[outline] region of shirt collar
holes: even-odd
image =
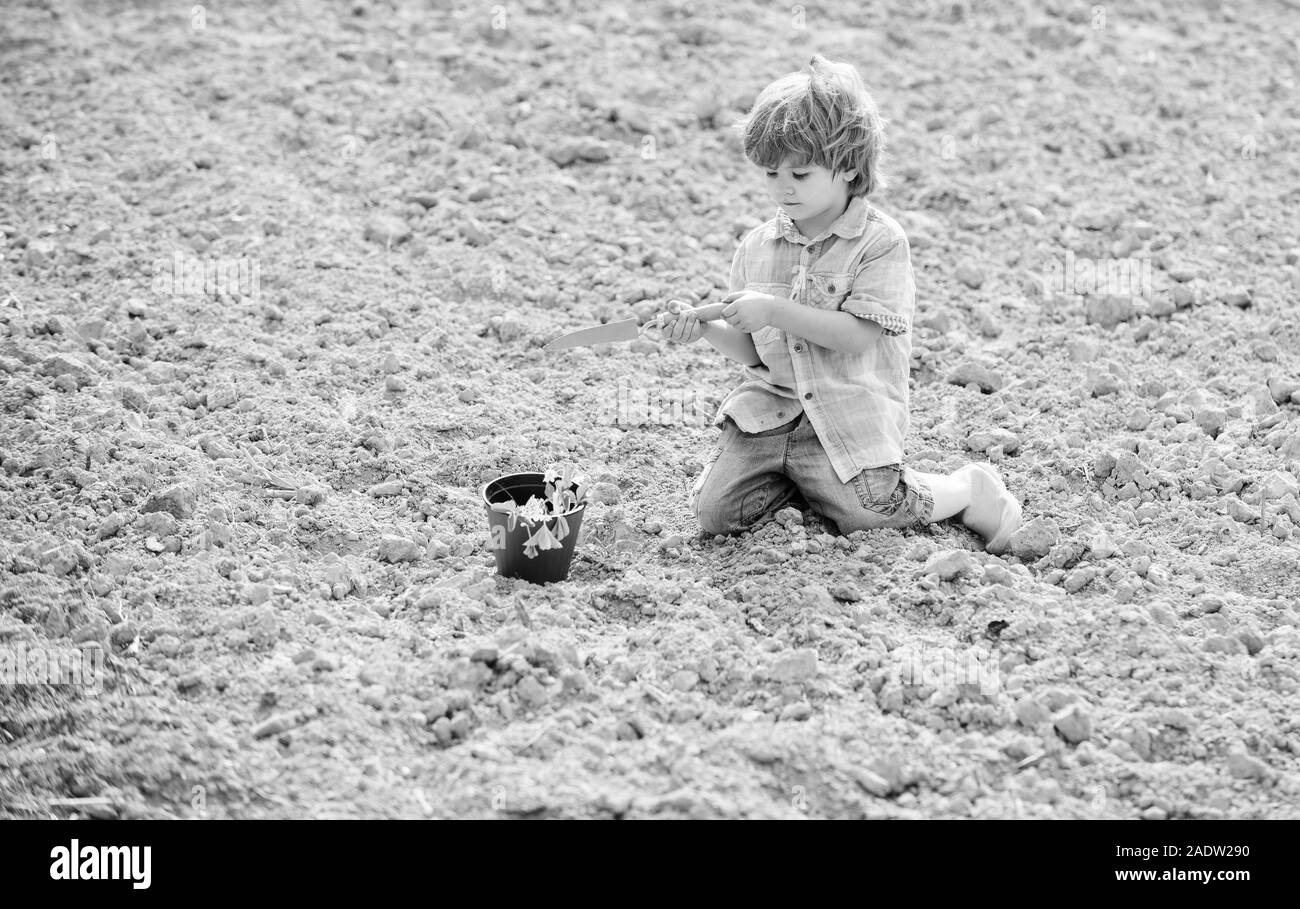
[[[853,239],[861,236],[865,229],[868,220],[869,206],[864,196],[859,195],[852,198],[843,213],[817,237],[811,239],[804,236],[799,230],[784,208],[779,208],[776,216],[771,222],[765,239],[769,240],[782,237],[791,242],[801,245],[808,245],[832,234],[845,239]]]

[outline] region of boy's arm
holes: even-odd
[[[909,245],[904,237],[899,237],[862,263],[855,271],[853,289],[836,311],[805,306],[784,298],[778,298],[772,307],[769,324],[819,345],[845,353],[859,353],[868,349],[884,334],[896,335],[908,331],[914,307],[915,288],[910,261]]]
[[[702,323],[702,337],[716,349],[729,358],[745,366],[758,366],[761,362],[754,345],[751,334],[731,327],[721,320]],[[746,281],[744,265],[745,253],[748,235],[735,251],[729,277],[729,290],[733,292],[744,289]]]
[[[772,308],[770,325],[818,345],[844,353],[860,353],[868,349],[883,333],[882,327],[877,323],[860,318],[848,312],[820,309],[803,305],[787,298],[776,298]]]
[[[761,361],[758,355],[750,334],[731,327],[721,320],[716,320],[703,323],[701,336],[716,349],[731,359],[745,366],[758,366]]]

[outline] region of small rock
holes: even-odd
[[[244,585],[242,589],[242,594],[246,601],[255,606],[263,604],[269,601],[272,595],[272,589],[269,584],[259,583],[250,583]]]
[[[1237,632],[1237,638],[1245,647],[1248,654],[1252,656],[1256,655],[1262,650],[1265,645],[1264,641],[1257,632],[1252,629],[1245,629]]]
[[[386,686],[379,684],[374,684],[369,686],[363,691],[361,699],[362,703],[375,709],[381,710],[385,708],[387,703],[388,693]]]
[[[1227,414],[1225,410],[1214,408],[1201,408],[1196,411],[1194,419],[1197,425],[1212,438],[1216,438],[1222,431],[1227,421]]]
[[[1089,339],[1083,338],[1076,338],[1069,341],[1067,345],[1067,354],[1071,362],[1080,363],[1088,363],[1094,361],[1100,352],[1099,344]]]
[[[888,780],[868,768],[854,768],[852,772],[858,784],[868,793],[879,798],[885,798],[890,795],[892,788]]]
[[[1063,588],[1069,593],[1074,593],[1081,589],[1092,581],[1097,576],[1097,570],[1092,567],[1082,567],[1069,572],[1065,577],[1062,584]]]
[[[1264,341],[1257,344],[1253,347],[1253,351],[1256,357],[1262,361],[1267,362],[1273,362],[1277,360],[1280,352],[1278,346],[1274,343],[1270,341]]]
[[[1116,465],[1116,458],[1111,452],[1100,452],[1094,458],[1091,465],[1091,472],[1093,476],[1099,479],[1105,479],[1111,475]]]
[[[1153,621],[1160,625],[1171,626],[1177,624],[1177,619],[1174,613],[1169,607],[1162,603],[1157,602],[1152,604],[1148,608],[1148,613]]]
[[[330,653],[319,653],[311,662],[311,667],[314,672],[328,672],[337,671],[340,665],[340,661],[338,656]]]
[[[1153,318],[1162,318],[1173,314],[1178,309],[1172,298],[1161,295],[1152,300],[1149,309],[1149,315]]]
[[[1092,397],[1102,397],[1117,393],[1121,387],[1119,377],[1108,371],[1100,370],[1093,370],[1090,375],[1085,385]]]
[[[1106,209],[1086,205],[1077,209],[1071,219],[1076,226],[1089,230],[1108,230],[1119,226],[1123,217],[1122,211],[1115,209]],[[1031,28],[1031,34],[1035,31]]]
[[[395,245],[409,238],[412,233],[410,226],[402,218],[392,215],[379,214],[372,217],[367,223],[364,229],[364,239],[387,245]]]
[[[1050,719],[1051,715],[1045,707],[1034,697],[1025,694],[1014,703],[1014,708],[1018,721],[1026,727],[1032,728]]]
[[[89,551],[77,541],[67,541],[54,546],[36,546],[35,560],[41,572],[45,574],[60,577],[70,574],[76,571],[89,569],[93,564],[94,560]]]
[[[1138,432],[1145,431],[1150,425],[1153,418],[1150,412],[1142,408],[1136,408],[1129,412],[1125,420],[1125,425],[1128,430]]]
[[[1270,768],[1262,760],[1241,751],[1235,751],[1229,754],[1227,762],[1229,772],[1233,777],[1241,779],[1267,779],[1270,774]]]
[[[445,717],[440,717],[433,722],[432,726],[432,730],[439,744],[444,747],[451,744],[454,740],[454,736],[451,730],[451,723],[449,719]]]
[[[100,523],[95,535],[97,540],[104,540],[116,535],[125,524],[127,519],[120,513],[115,512],[107,517],[104,521]]]
[[[1267,385],[1274,402],[1278,404],[1288,403],[1295,392],[1300,390],[1300,379],[1294,379],[1282,376],[1273,376],[1268,379]]]
[[[548,150],[547,155],[553,162],[562,167],[567,166],[578,161],[589,161],[596,162],[608,160],[611,156],[611,151],[605,143],[593,137],[563,139]]]
[[[1097,324],[1108,329],[1132,319],[1134,314],[1134,305],[1132,295],[1108,294],[1106,295],[1088,295],[1085,299],[1085,315],[1087,324]]]
[[[956,279],[967,286],[973,289],[978,289],[984,283],[985,277],[983,270],[974,264],[964,263],[957,267],[955,274]]]
[[[480,221],[472,217],[466,217],[458,226],[459,232],[470,246],[487,246],[491,241],[493,236],[490,230]]]
[[[1222,298],[1222,302],[1227,305],[1235,306],[1242,309],[1248,308],[1252,303],[1252,295],[1250,289],[1243,287],[1236,287],[1226,291]]]
[[[774,679],[781,682],[799,682],[815,677],[819,670],[817,650],[806,648],[789,652],[777,659],[769,670],[769,675]]]
[[[417,610],[426,611],[442,609],[455,596],[454,591],[446,587],[435,587],[422,595],[415,601],[414,605]]]
[[[405,490],[405,485],[403,481],[398,479],[382,482],[371,487],[367,490],[367,494],[372,497],[384,497],[401,495]]]
[[[1023,561],[1032,561],[1047,555],[1060,538],[1059,526],[1051,518],[1037,518],[1025,524],[1012,534],[1010,545],[1013,553]]]
[[[1077,744],[1090,738],[1092,733],[1092,719],[1081,703],[1075,703],[1064,708],[1052,716],[1053,726],[1062,737],[1072,744]]]
[[[1049,562],[1053,567],[1062,569],[1071,568],[1081,560],[1089,550],[1089,545],[1083,538],[1061,540],[1052,550],[1047,557]]]
[[[515,687],[515,691],[524,703],[534,708],[539,707],[547,702],[549,695],[545,687],[538,681],[536,677],[530,674],[523,677]]]
[[[42,365],[42,373],[47,376],[57,378],[64,376],[69,376],[78,388],[94,384],[98,379],[98,374],[84,361],[78,357],[60,353],[46,358]]]
[[[423,190],[411,192],[407,195],[405,201],[419,205],[426,209],[434,208],[438,204],[443,195],[435,191]]]
[[[251,733],[256,740],[278,735],[294,727],[296,721],[290,714],[277,714],[256,725]]]
[[[233,406],[239,399],[238,391],[232,382],[223,379],[211,385],[206,393],[205,402],[208,409],[213,411]]]
[[[503,343],[509,343],[525,337],[528,333],[528,326],[518,313],[510,312],[488,318],[488,327],[489,333],[493,334]]]
[[[104,615],[95,614],[87,622],[79,627],[72,635],[73,644],[80,644],[90,642],[107,642],[110,637],[110,630]]]
[[[618,487],[611,483],[595,483],[588,491],[587,500],[593,504],[602,503],[608,505],[617,505],[621,499],[621,493]]]
[[[1260,520],[1260,510],[1249,506],[1236,496],[1232,495],[1226,498],[1226,509],[1229,515],[1238,522],[1248,524]]]
[[[774,521],[788,530],[790,527],[803,524],[803,514],[799,509],[788,506],[779,509],[773,517]]]
[[[379,560],[393,563],[418,561],[422,553],[422,547],[414,541],[406,538],[394,535],[384,535],[381,539],[378,554]]]
[[[941,580],[949,581],[959,577],[964,577],[973,573],[977,567],[973,554],[967,550],[953,549],[936,552],[928,558],[922,569],[922,574],[936,574]]]
[[[1023,204],[1017,207],[1016,212],[1019,218],[1026,223],[1035,226],[1041,225],[1046,222],[1046,217],[1042,211],[1034,206],[1026,204]]]
[[[949,384],[964,386],[974,383],[978,385],[981,391],[986,394],[1000,390],[1003,385],[1003,380],[1000,374],[994,370],[972,361],[965,361],[957,366],[948,376],[946,380]]]
[[[195,492],[190,488],[182,483],[152,494],[141,507],[141,513],[164,512],[182,520],[190,519],[194,514],[197,506]]]
[[[127,620],[113,626],[110,632],[110,639],[113,645],[120,647],[127,647],[135,640],[139,633],[139,629],[134,622]]]
[[[1242,641],[1234,637],[1229,637],[1225,635],[1216,635],[1207,638],[1202,644],[1202,650],[1209,652],[1217,652],[1229,654],[1241,654],[1247,652],[1247,647]]]
[[[993,430],[979,431],[971,434],[966,441],[967,448],[975,452],[984,452],[996,445],[1001,447],[1004,453],[1012,453],[1020,448],[1020,441],[1017,435],[1007,430],[998,428]]]
[[[671,679],[671,684],[674,690],[685,692],[692,690],[700,682],[700,676],[695,671],[684,669],[674,673]]]
[[[44,267],[52,263],[57,254],[58,247],[54,242],[46,239],[36,239],[29,242],[24,252],[24,260],[27,265],[36,268]]]

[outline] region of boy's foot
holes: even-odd
[[[1006,551],[1011,536],[1020,525],[1022,514],[1020,503],[1007,489],[996,469],[984,462],[975,462],[971,477],[971,505],[962,512],[961,521],[986,539],[986,551],[999,556]]]

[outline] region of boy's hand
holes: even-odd
[[[689,304],[676,300],[670,300],[668,311],[657,315],[655,319],[657,325],[662,329],[663,335],[666,339],[682,343],[691,343],[700,339],[703,334],[703,325],[694,315],[677,316],[677,314],[692,308]]]
[[[722,317],[733,327],[741,331],[751,333],[771,324],[777,298],[771,295],[745,291],[730,294],[722,300],[729,304],[722,312]]]

